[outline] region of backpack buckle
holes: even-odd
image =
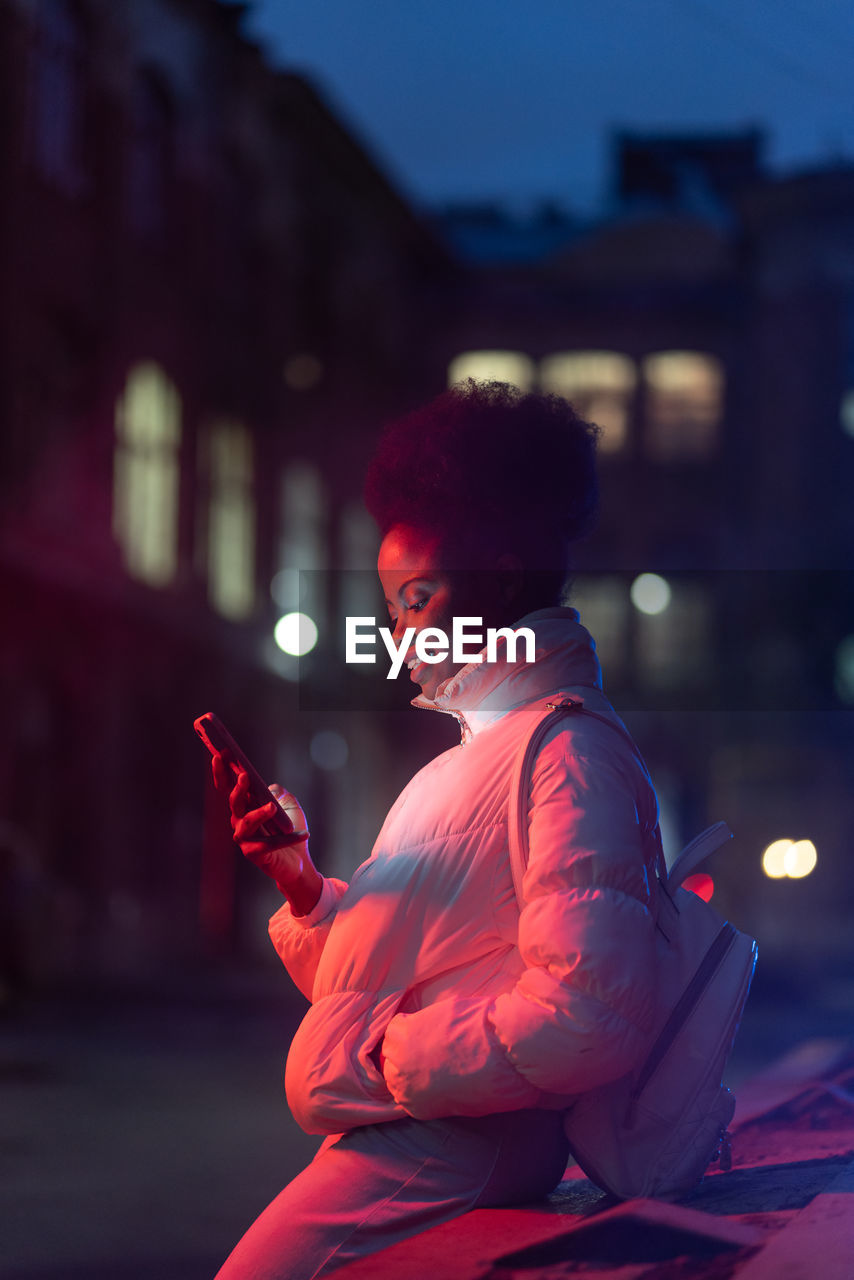
[[[547,708],[551,710],[564,709],[578,709],[583,707],[583,699],[573,695],[566,695],[561,701],[549,701],[545,704]]]

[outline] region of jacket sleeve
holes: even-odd
[[[270,918],[268,931],[274,947],[298,989],[311,1001],[317,968],[336,914],[338,903],[348,887],[345,882],[332,878],[324,878],[320,898],[311,912],[304,916],[294,916],[287,902]]]
[[[655,801],[649,785],[631,759],[588,743],[584,756],[572,751],[572,734],[565,730],[546,742],[538,754],[529,801],[529,861],[523,887],[524,904],[519,917],[518,947],[525,967],[513,989],[493,999],[449,998],[411,1014],[394,1016],[384,1038],[385,1077],[393,1097],[415,1118],[487,1113],[548,1104],[552,1095],[572,1096],[617,1078],[633,1067],[652,1029],[655,996],[656,954],[649,881],[644,859],[644,799]]]

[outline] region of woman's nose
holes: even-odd
[[[398,645],[406,630],[406,621],[401,612],[396,621],[393,632],[393,639]]]

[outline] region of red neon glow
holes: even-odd
[[[699,872],[686,877],[681,886],[694,893],[704,901],[709,902],[713,896],[714,888],[714,882],[711,876],[706,873]]]

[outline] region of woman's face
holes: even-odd
[[[410,678],[427,698],[433,698],[440,684],[466,664],[453,661],[452,653],[437,663],[418,663],[415,652],[415,636],[427,628],[440,628],[451,639],[454,616],[484,617],[484,626],[490,625],[485,615],[494,615],[494,609],[482,597],[476,602],[471,598],[475,593],[471,579],[464,572],[444,570],[439,563],[441,551],[440,538],[406,525],[397,525],[387,534],[381,545],[378,560],[378,572],[384,590],[395,642],[398,646],[407,628],[416,629],[405,651],[404,664],[415,663],[410,669]]]

